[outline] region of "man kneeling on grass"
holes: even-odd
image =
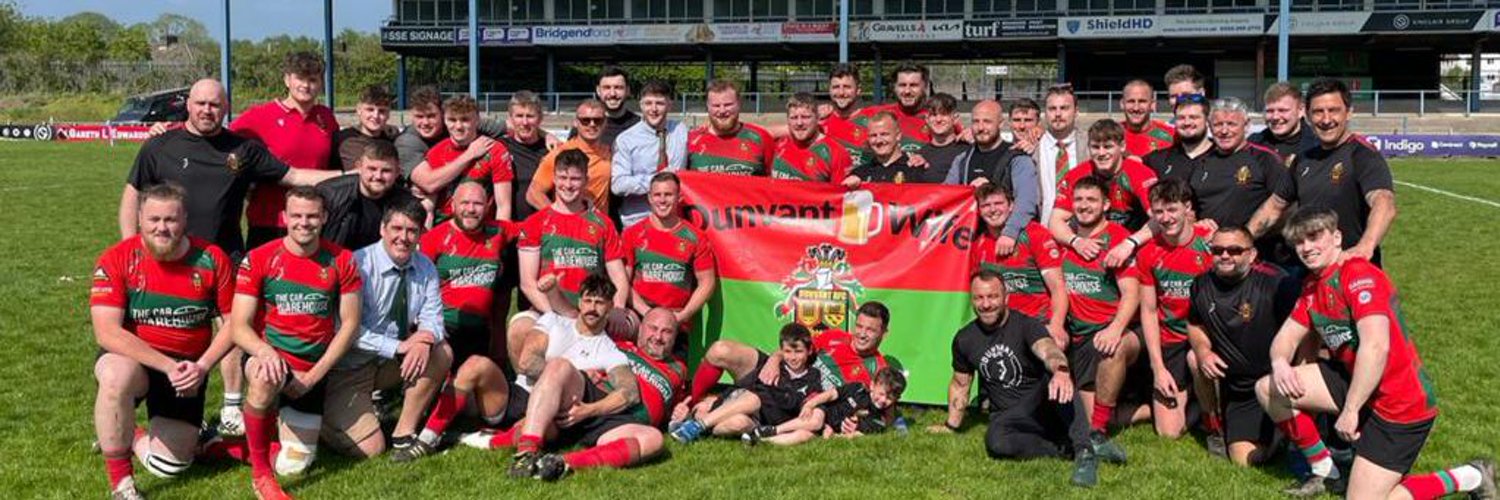
[[[906,387],[906,378],[900,371],[887,367],[878,371],[868,389],[863,383],[851,383],[834,390],[827,390],[807,400],[797,418],[776,426],[761,426],[742,436],[747,444],[754,445],[761,441],[779,445],[794,445],[806,442],[818,436],[828,438],[836,435],[848,438],[883,432],[894,421],[894,407]]]
[[[834,388],[810,363],[813,352],[811,332],[803,324],[791,323],[781,329],[777,369],[779,374],[773,382],[767,383],[757,377],[773,357],[758,352],[758,361],[754,372],[736,380],[736,387],[718,398],[703,401],[694,408],[695,417],[675,426],[671,433],[673,438],[685,443],[695,441],[706,431],[718,436],[738,436],[760,426],[776,426],[797,417],[804,404],[810,397]]]

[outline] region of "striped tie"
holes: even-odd
[[[1057,150],[1057,154],[1055,158],[1055,170],[1059,178],[1066,172],[1069,167],[1069,158],[1068,151],[1063,141],[1060,140],[1056,142]]]

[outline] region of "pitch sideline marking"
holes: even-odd
[[[1394,183],[1404,186],[1413,188],[1458,199],[1482,204],[1500,208],[1500,202],[1459,194],[1444,190],[1404,181],[1395,180]]]

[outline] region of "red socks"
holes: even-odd
[[[1109,423],[1112,419],[1115,407],[1112,405],[1107,406],[1096,401],[1093,408],[1093,413],[1091,419],[1091,430],[1103,433],[1107,433]]]
[[[524,434],[521,434],[517,446],[517,452],[538,452],[541,448],[542,440],[540,436]]]
[[[247,407],[243,411],[246,439],[249,455],[248,460],[252,468],[252,476],[256,478],[273,476],[274,472],[270,464],[270,451],[273,435],[276,431],[276,424],[277,414],[275,410],[270,410],[261,415],[257,410]]]
[[[1208,433],[1217,435],[1222,433],[1222,417],[1217,413],[1205,413],[1203,417],[1203,429]]]
[[[1422,500],[1435,499],[1457,491],[1457,481],[1444,471],[1407,477],[1399,484],[1410,493],[1414,500]]]
[[[516,439],[520,432],[520,425],[518,424],[509,429],[495,434],[491,437],[490,446],[492,449],[503,448],[511,448],[516,446]]]
[[[1310,463],[1331,457],[1330,453],[1322,441],[1314,422],[1307,414],[1298,412],[1290,419],[1276,424],[1281,431],[1293,441]]]
[[[108,477],[111,490],[117,487],[119,483],[125,479],[133,476],[133,464],[130,449],[120,450],[105,450],[103,453],[104,457],[105,467]]]
[[[629,465],[640,457],[640,449],[638,441],[634,438],[624,438],[590,448],[566,454],[563,458],[569,467],[576,469],[599,467],[623,468]]]
[[[199,458],[206,460],[217,460],[230,459],[245,463],[249,463],[250,454],[247,441],[243,438],[224,439],[205,448]],[[272,440],[269,445],[269,457],[279,454],[281,446],[279,441]]]
[[[467,405],[467,395],[450,389],[439,394],[431,414],[425,425],[425,429],[440,435],[446,430],[456,416]]]
[[[691,384],[691,389],[687,400],[690,404],[693,402],[700,401],[704,395],[718,383],[724,370],[704,360],[699,366],[694,374]]]

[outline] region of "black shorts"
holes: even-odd
[[[1243,384],[1221,383],[1219,387],[1219,403],[1226,443],[1245,442],[1252,442],[1268,446],[1275,438],[1276,428],[1260,404],[1253,390],[1237,390],[1232,388]]]
[[[754,417],[759,425],[778,425],[795,418],[800,414],[802,406],[806,399],[799,394],[791,391],[759,384],[755,387],[749,390],[760,399],[760,408]]]
[[[195,396],[187,397],[178,397],[175,389],[166,374],[142,365],[148,379],[148,390],[144,398],[135,400],[134,405],[138,406],[143,400],[147,405],[148,418],[162,417],[177,420],[198,426],[202,424],[207,384],[203,385]],[[96,351],[96,363],[107,351],[101,348]],[[181,361],[173,357],[173,361]]]
[[[448,335],[445,340],[453,351],[453,361],[450,368],[450,373],[454,375],[469,357],[474,356],[489,357],[490,332],[486,329],[460,329],[454,328],[447,331]]]
[[[755,387],[759,382],[759,375],[769,360],[769,355],[763,352],[757,350],[757,359],[753,370],[734,381],[736,387],[743,389],[750,389]]]
[[[281,393],[279,399],[279,408],[289,408],[305,414],[318,415],[323,415],[325,406],[327,378],[326,376],[299,397],[294,398]],[[287,372],[288,379],[292,378],[292,372]]]
[[[992,397],[991,404],[989,426],[1002,436],[1024,434],[1041,436],[1050,441],[1061,444],[1069,443],[1067,420],[1061,411],[1062,406],[1048,399],[1047,389],[1050,376],[1039,381],[1033,389],[1017,398],[1008,398],[1003,401],[996,401]]]
[[[1164,365],[1173,378],[1179,392],[1190,391],[1193,387],[1192,379],[1188,361],[1188,354],[1191,350],[1188,342],[1184,341],[1174,344],[1163,344],[1161,348]],[[1144,352],[1144,342],[1142,346]]]
[[[1077,390],[1093,391],[1099,361],[1102,357],[1093,343],[1094,336],[1098,333],[1073,339],[1067,352],[1069,367]],[[1124,335],[1135,335],[1138,341],[1144,346],[1144,341],[1139,330],[1132,328],[1126,330]],[[1136,361],[1146,360],[1147,356],[1143,351]],[[1122,394],[1126,391],[1122,388]],[[1134,371],[1132,366],[1132,376]]]
[[[250,226],[247,228],[246,239],[247,249],[255,249],[273,240],[286,236],[287,233],[285,228],[274,227]]]
[[[559,448],[565,448],[574,446],[593,447],[603,435],[614,429],[625,425],[641,423],[635,416],[627,412],[593,417],[566,428],[559,428],[556,443]],[[582,403],[592,403],[603,399],[607,394],[603,389],[585,379]]]
[[[1367,407],[1361,415],[1359,428],[1360,438],[1353,444],[1354,454],[1386,469],[1404,474],[1408,473],[1415,462],[1431,431],[1435,418],[1419,422],[1403,424],[1386,421],[1375,414]],[[1342,365],[1327,361],[1319,361],[1319,368],[1331,398],[1341,408],[1347,396],[1350,374]]]
[[[525,416],[529,402],[529,391],[512,381],[508,383],[508,395],[506,407],[499,423],[499,427],[504,428],[508,428],[519,422]]]
[[[517,248],[513,245],[506,245],[501,254],[502,264],[497,293],[509,297],[511,293],[515,291],[515,299],[514,310],[519,311],[531,310],[532,306],[527,297],[519,291],[519,265]]]

